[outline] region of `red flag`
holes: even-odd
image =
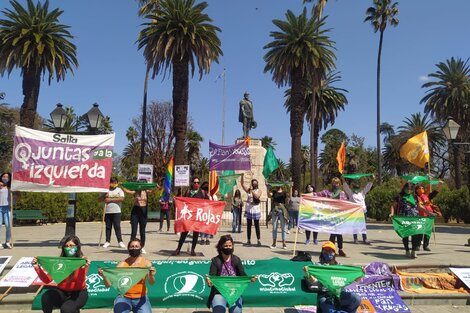
[[[175,232],[185,232],[192,231],[201,232],[214,235],[216,234],[221,222],[222,216],[225,206],[225,202],[221,201],[215,201],[197,198],[175,197],[175,224],[174,226]]]
[[[209,193],[212,198],[219,190],[219,182],[217,172],[216,170],[212,170],[209,174]]]
[[[337,158],[336,158],[338,162],[338,170],[341,174],[344,172],[344,168],[346,157],[346,151],[345,146],[343,141],[337,153]]]

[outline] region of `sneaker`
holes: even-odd
[[[354,239],[353,243],[356,244],[358,244],[358,240],[356,239]]]
[[[417,257],[416,251],[413,250],[411,253],[411,258],[416,259]]]
[[[2,245],[0,242],[0,250],[3,249],[4,249],[3,243]]]
[[[422,249],[420,248],[422,247],[418,246],[415,251],[420,251]]]
[[[409,250],[406,250],[406,257],[411,258],[411,254]]]
[[[262,244],[260,240],[257,241],[257,246],[261,246]]]
[[[105,242],[102,246],[103,248],[107,248],[111,245],[110,244],[109,242]]]
[[[286,233],[289,234],[290,234],[290,230],[287,230]]]
[[[284,244],[282,248],[282,249],[287,250],[287,246]]]
[[[196,253],[193,249],[190,253],[191,256],[196,256]]]
[[[338,253],[338,255],[342,257],[346,257],[346,254],[345,253],[341,248]]]
[[[428,247],[424,247],[423,250],[426,251],[430,251],[432,250]]]
[[[363,244],[367,245],[371,245],[371,242],[366,240],[363,240]]]
[[[146,250],[143,248],[141,250],[142,255],[143,254],[147,254]]]
[[[318,240],[315,239],[314,241],[314,245],[318,245]]]
[[[119,247],[124,248],[126,248],[126,246],[122,241],[120,242],[119,243]]]
[[[270,249],[275,249],[276,247],[276,245],[274,244],[270,246]]]
[[[12,249],[12,246],[10,242],[6,242],[5,244],[6,248],[11,249]]]
[[[310,240],[306,240],[305,242],[305,246],[306,245],[310,244]]]
[[[301,228],[299,231],[300,234],[303,234],[304,232]]]
[[[205,243],[205,245],[210,245],[210,241],[208,240],[206,240]]]
[[[251,246],[251,242],[249,239],[247,242],[242,245],[246,246]]]

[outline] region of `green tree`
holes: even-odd
[[[324,18],[320,22],[316,19],[307,17],[307,11],[304,7],[303,11],[298,17],[289,9],[286,14],[286,21],[280,20],[273,20],[273,24],[280,30],[269,33],[274,40],[263,47],[268,50],[264,57],[266,64],[264,71],[272,74],[273,81],[280,87],[290,85],[291,90],[290,105],[290,123],[292,166],[292,177],[295,189],[300,190],[302,160],[301,141],[305,111],[305,96],[308,85],[307,81],[311,73],[318,68],[324,68],[330,71],[334,66],[333,43],[326,34],[329,30],[323,30]]]
[[[204,140],[203,138],[197,131],[193,130],[189,130],[187,134],[186,143],[186,149],[188,157],[188,161],[190,165],[190,170],[191,176],[194,176],[196,171],[197,164],[198,164],[201,157],[200,148],[201,148],[201,144]]]
[[[172,73],[173,83],[173,122],[175,141],[175,164],[184,164],[186,156],[185,151],[185,144],[188,120],[189,75],[193,76],[197,65],[199,72],[199,79],[210,71],[212,62],[218,62],[218,58],[222,54],[221,43],[216,33],[221,30],[212,24],[212,20],[204,11],[208,5],[205,1],[195,5],[195,0],[162,0],[157,8],[145,16],[150,21],[143,24],[144,28],[139,35],[139,49],[144,49],[144,55],[149,68],[153,69],[153,79],[157,73],[166,73],[169,69]]]
[[[333,177],[338,177],[341,175],[338,171],[338,164],[336,158],[338,150],[340,146],[343,141],[347,143],[349,139],[345,133],[338,129],[330,129],[321,136],[320,140],[324,144],[324,148],[319,157],[320,169],[322,174],[323,182],[325,185],[329,183]]]
[[[73,68],[78,66],[78,61],[76,57],[76,46],[70,41],[73,37],[68,30],[68,26],[58,23],[63,11],[56,9],[49,11],[49,2],[45,1],[42,5],[38,2],[35,6],[32,0],[27,0],[27,8],[23,7],[17,0],[10,0],[12,9],[6,9],[2,12],[6,19],[0,19],[0,71],[2,76],[6,73],[10,74],[14,68],[20,68],[23,80],[22,85],[24,98],[20,113],[20,125],[32,128],[35,122],[40,86],[42,75],[48,72],[48,79],[49,85],[54,78],[58,81],[64,80],[69,71],[73,74]]]
[[[263,146],[266,149],[268,149],[269,146],[272,146],[274,151],[277,144],[273,139],[272,137],[268,136],[263,136],[261,139],[262,148]]]
[[[0,105],[0,168],[2,171],[10,169],[10,163],[12,159],[13,138],[14,134],[14,126],[19,120],[19,113],[17,109],[9,108],[5,102]]]
[[[378,181],[380,185],[382,181],[381,154],[380,127],[380,75],[381,59],[383,40],[384,33],[388,25],[396,27],[399,22],[396,16],[398,13],[398,3],[396,2],[392,3],[391,0],[373,0],[373,6],[368,8],[366,12],[366,17],[364,22],[370,22],[375,32],[380,32],[378,55],[377,60],[377,122],[376,126],[377,144]]]

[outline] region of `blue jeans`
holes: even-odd
[[[298,216],[299,212],[297,211],[288,211],[289,215],[288,231],[289,230],[292,228],[293,228],[297,227],[298,221]]]
[[[272,212],[272,214],[273,234],[272,232],[273,241],[277,239],[277,229],[278,221],[280,221],[282,234],[282,240],[285,241],[286,237],[286,228],[285,230],[286,222],[281,208],[277,209],[275,207]]]
[[[215,294],[211,304],[213,313],[224,313],[226,312],[227,302],[223,296],[219,294]],[[240,297],[233,306],[229,308],[229,313],[242,313],[242,297]]]
[[[241,232],[240,214],[240,208],[238,207],[233,207],[232,210],[233,219],[232,224],[232,232],[235,232],[238,228],[238,232]]]
[[[339,310],[344,311],[350,313],[355,313],[360,304],[361,300],[360,296],[356,294],[350,292],[342,291],[340,295],[339,302],[339,308],[335,306],[335,302],[333,298],[328,298],[324,296],[320,296],[318,302],[319,300],[319,305],[321,309],[322,313],[330,313],[332,309],[334,313]]]
[[[119,296],[115,300],[113,309],[114,313],[127,313],[131,312],[138,313],[151,313],[152,311],[151,305],[147,296],[139,298],[130,298]]]
[[[10,207],[8,206],[0,206],[0,243],[1,241],[1,231],[2,225],[4,222],[6,229],[6,242],[10,242],[11,238],[11,226],[10,221],[11,223],[10,216]]]

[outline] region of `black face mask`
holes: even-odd
[[[138,257],[141,253],[141,249],[129,249],[128,251],[130,256],[133,257]]]
[[[221,250],[223,254],[227,255],[231,255],[233,252],[233,248],[222,248]]]

